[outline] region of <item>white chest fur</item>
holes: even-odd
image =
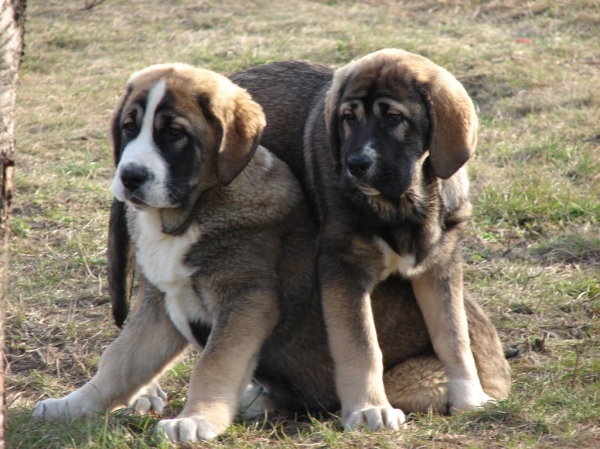
[[[414,254],[410,253],[403,254],[401,255],[395,252],[383,239],[376,237],[375,241],[381,252],[383,260],[384,269],[380,276],[380,280],[384,280],[392,274],[399,274],[410,278],[418,275],[421,270],[420,267],[416,267],[416,258]]]
[[[136,236],[136,250],[137,260],[148,280],[165,294],[165,303],[167,311],[171,319],[180,332],[192,343],[197,344],[189,326],[189,319],[203,320],[204,316],[202,304],[192,287],[191,277],[195,271],[185,265],[184,260],[186,255],[200,236],[200,230],[197,225],[193,225],[182,235],[174,236],[163,233],[160,218],[158,211],[150,208],[136,214],[138,232]]]
[[[155,285],[165,293],[170,289],[175,287],[191,276],[193,272],[184,265],[184,257],[198,239],[200,232],[197,226],[192,225],[183,235],[174,236],[163,233],[160,218],[158,211],[149,208],[136,214],[139,233],[136,240],[137,258],[147,278]]]

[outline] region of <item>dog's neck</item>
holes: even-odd
[[[162,227],[162,232],[166,234],[174,236],[181,235],[185,232],[194,221],[203,198],[212,191],[219,188],[219,186],[213,186],[200,192],[194,192],[185,204],[176,208],[164,208],[159,211]]]
[[[211,186],[195,192],[193,196],[183,205],[177,208],[159,210],[163,233],[173,236],[183,235],[191,225],[195,223],[202,226],[206,221],[210,221],[215,208],[228,209],[232,220],[245,218],[254,222],[258,219],[255,211],[259,208],[271,213],[261,215],[260,219],[266,221],[279,218],[292,208],[301,197],[299,186],[292,176],[288,168],[271,153],[260,145],[247,165],[230,184],[224,185],[218,182]],[[264,208],[264,204],[278,204],[276,208]]]

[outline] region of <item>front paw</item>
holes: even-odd
[[[276,404],[272,398],[262,386],[251,384],[242,394],[239,409],[240,410],[239,417],[244,421],[250,421],[261,420],[265,418],[265,416],[277,410]]]
[[[398,430],[402,427],[405,427],[405,416],[403,412],[390,406],[381,406],[379,407],[368,407],[352,412],[342,420],[343,427],[347,430],[359,430],[366,426],[369,430],[386,429],[391,429]]]
[[[34,418],[43,419],[49,421],[67,421],[74,418],[82,418],[94,415],[102,411],[102,407],[89,398],[82,392],[78,390],[60,399],[47,399],[36,403],[32,414]]]
[[[158,383],[153,383],[143,389],[137,397],[130,403],[130,407],[136,412],[142,415],[144,415],[152,411],[159,414],[162,414],[167,401],[167,396]]]
[[[449,380],[449,398],[450,412],[454,413],[462,411],[472,410],[483,406],[488,403],[495,402],[495,399],[486,394],[478,381],[470,381],[461,379]]]
[[[190,416],[187,417],[163,420],[158,423],[158,429],[162,430],[169,440],[176,443],[189,443],[213,439],[225,430],[225,427],[216,424],[200,416]]]

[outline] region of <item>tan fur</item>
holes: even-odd
[[[397,365],[385,373],[383,377],[385,392],[390,403],[407,413],[414,412],[429,412],[448,413],[448,385],[446,372],[443,364],[436,356],[421,356],[406,361]]]
[[[396,49],[386,49],[363,57],[331,73],[322,67],[294,62],[265,65],[235,75],[233,79],[248,90],[266,111],[268,123],[276,119],[276,126],[267,126],[262,142],[291,165],[301,180],[320,223],[318,272],[329,339],[336,368],[336,385],[342,404],[343,425],[350,428],[366,425],[372,428],[387,426],[384,416],[391,408],[404,405],[396,393],[393,397],[384,395],[381,354],[386,359],[373,306],[373,296],[389,276],[395,273],[410,281],[437,355],[443,363],[447,386],[432,393],[430,405],[440,411],[448,408],[435,398],[447,398],[453,410],[481,406],[493,396],[504,399],[510,387],[508,372],[497,338],[482,337],[486,343],[477,346],[470,335],[464,297],[460,250],[462,234],[471,213],[465,163],[473,154],[476,146],[477,117],[473,103],[460,83],[448,72],[424,57]],[[367,155],[369,163],[365,176],[352,174],[349,158]],[[496,373],[474,352],[485,347],[493,348]],[[296,144],[297,134],[287,139],[281,137],[288,129],[295,132],[298,123],[304,123],[302,142]],[[428,402],[411,399],[409,409],[422,407]],[[296,99],[300,90],[310,106],[309,110]],[[296,152],[302,152],[304,164],[297,164]],[[381,172],[376,172],[380,160],[387,164]],[[392,389],[395,381],[387,379],[385,389]],[[372,413],[381,414],[381,419],[373,424]],[[377,187],[388,190],[384,195]]]
[[[382,354],[378,345],[372,313],[365,313],[364,309],[370,308],[370,298],[366,294],[356,306],[358,310],[350,310],[339,308],[329,309],[331,302],[324,301],[324,313],[327,318],[328,329],[336,329],[330,333],[329,340],[335,364],[343,369],[336,369],[336,385],[342,401],[342,415],[346,416],[347,412],[344,408],[349,403],[354,405],[356,409],[361,410],[380,406],[382,402],[381,397],[386,398],[382,383],[370,379],[382,379],[383,371]],[[364,326],[369,332],[365,332],[362,340],[349,347],[347,342],[354,342],[357,329],[348,325],[349,322],[360,325],[353,320],[353,314],[365,315],[369,320]],[[335,297],[342,297],[347,292],[338,290],[332,291],[323,288],[322,293],[324,298]]]
[[[341,293],[331,286],[348,282],[342,277],[334,278],[325,273],[321,274],[325,315],[328,321],[333,356],[339,368],[338,389],[343,404],[342,415],[348,417],[363,409],[366,402],[374,407],[390,407],[387,397],[383,394],[381,373],[373,364],[381,365],[367,294],[374,289],[376,280],[383,279],[396,270],[410,279],[436,352],[444,364],[449,378],[449,391],[454,409],[473,408],[490,399],[482,390],[471,350],[466,316],[463,303],[462,269],[456,247],[466,220],[470,214],[470,206],[466,199],[456,205],[456,210],[444,210],[445,220],[456,224],[451,231],[446,231],[439,221],[444,198],[430,193],[421,177],[422,166],[419,162],[413,170],[412,186],[404,197],[417,196],[428,202],[427,216],[420,224],[419,238],[427,252],[413,267],[409,266],[411,253],[397,255],[383,240],[377,240],[387,264],[394,263],[390,268],[380,268],[376,274],[364,277],[362,286],[366,292],[354,291],[351,309],[363,319],[341,315],[346,319],[334,319],[340,309],[347,307],[349,295]],[[425,58],[400,50],[386,49],[361,58],[336,71],[331,86],[325,98],[325,124],[330,135],[337,132],[334,124],[340,115],[346,114],[343,96],[347,95],[359,102],[370,95],[376,80],[402,79],[403,85],[388,96],[406,99],[404,103],[384,98],[388,110],[418,120],[419,108],[404,89],[421,89],[428,106],[430,125],[429,159],[434,173],[439,179],[451,178],[473,154],[476,142],[477,119],[473,105],[463,87],[446,71]],[[388,209],[378,195],[367,198],[381,216],[389,220]],[[404,140],[409,124],[405,120],[393,130],[399,141]],[[374,264],[354,250],[357,262],[364,264],[366,270],[371,271]],[[345,139],[351,138],[350,131],[361,118],[358,114],[350,125],[344,124]],[[333,160],[342,163],[339,146],[333,139],[332,148]],[[365,360],[371,367],[358,367],[355,360]],[[362,336],[363,344],[347,344],[357,339],[353,335]],[[373,116],[378,118],[377,98],[373,104]],[[325,227],[324,236],[339,232]],[[328,256],[323,269],[332,265],[332,259]],[[412,216],[410,203],[407,216]],[[348,336],[346,329],[354,329]],[[394,205],[390,210],[399,210]]]
[[[236,330],[235,332],[229,331],[222,336],[222,341],[211,346],[219,350],[205,349],[201,354],[200,359],[193,369],[189,386],[188,399],[184,408],[177,418],[167,422],[180,432],[179,426],[180,420],[189,419],[197,423],[199,429],[203,429],[201,434],[208,437],[220,434],[232,423],[238,412],[238,408],[243,391],[250,379],[257,362],[257,358],[261,345],[270,333],[278,317],[273,312],[273,302],[265,299],[269,292],[260,292],[251,300],[252,308],[248,310],[241,310],[226,324]],[[220,336],[214,329],[213,336]],[[260,310],[262,303],[264,310]],[[255,323],[262,323],[258,327]]]
[[[341,84],[358,71],[366,73],[378,70],[383,61],[394,61],[394,63],[385,65],[380,75],[384,77],[400,76],[409,82],[415,81],[427,87],[431,104],[433,127],[430,149],[432,164],[437,176],[442,179],[446,179],[453,175],[474,153],[477,141],[478,120],[473,103],[462,85],[448,72],[428,59],[416,54],[397,49],[384,49],[361,58],[337,70],[334,75],[332,84],[325,101],[325,115],[330,118],[339,101],[339,95]]]
[[[141,291],[138,308],[122,333],[103,353],[98,372],[88,384],[62,399],[38,402],[33,415],[51,420],[83,416],[129,404],[140,411],[162,411],[166,398],[154,381],[190,343],[202,352],[191,377],[186,405],[180,416],[158,423],[172,441],[189,442],[212,438],[224,431],[241,405],[246,418],[277,410],[343,410],[345,427],[400,428],[405,414],[391,407],[404,407],[406,411],[447,410],[452,397],[446,366],[433,354],[429,334],[410,281],[393,275],[381,280],[387,262],[376,240],[357,235],[343,223],[331,221],[320,230],[339,235],[350,252],[337,257],[349,267],[360,261],[355,271],[322,279],[327,298],[355,298],[349,307],[327,299],[321,304],[315,272],[317,227],[312,214],[324,209],[305,183],[313,211],[309,209],[299,184],[285,163],[261,146],[255,150],[265,120],[246,93],[215,74],[178,64],[149,67],[130,78],[126,94],[117,105],[112,127],[116,164],[125,150],[123,120],[129,120],[128,105],[164,80],[176,124],[186,130],[185,139],[160,148],[167,156],[195,154],[184,188],[192,187],[177,207],[142,212],[135,207],[112,204],[109,234],[108,262],[114,315],[119,325],[126,319],[133,266],[131,245],[136,245]],[[501,399],[508,393],[510,381],[497,334],[479,307],[468,295],[464,298],[473,354],[481,382],[487,392]],[[303,120],[289,129],[275,127],[276,142],[268,131],[264,140],[280,153],[282,141],[292,150],[302,144],[302,127],[323,115],[317,110],[308,121],[307,99],[289,89],[290,78],[304,88],[312,84],[295,72],[262,78],[251,90],[258,98],[281,86],[280,96],[291,94],[297,103],[278,110],[277,102],[267,109],[269,123],[285,124],[286,113]],[[403,200],[399,212],[384,202],[378,203],[391,219],[397,214],[412,214],[416,203],[431,195],[437,198],[430,207],[437,212],[442,204],[452,206],[449,218],[463,223],[470,213],[462,169],[441,185],[431,186],[416,176],[411,198]],[[423,228],[436,260],[452,261],[453,235],[440,244],[434,220],[426,219]],[[354,279],[366,273],[369,281],[357,297]],[[410,257],[391,255],[393,263],[410,263]],[[297,156],[287,159],[296,171]],[[154,133],[165,132],[157,121]],[[186,145],[196,138],[201,145]]]
[[[147,286],[145,290],[143,303],[125,330],[109,346],[102,355],[96,375],[81,388],[61,399],[49,399],[37,404],[33,415],[50,419],[65,419],[69,417],[78,417],[91,416],[104,410],[112,410],[134,402],[143,388],[151,384],[164,370],[168,368],[187,347],[188,343],[172,324],[163,307],[163,295],[153,287]]]
[[[184,127],[187,134],[183,142],[192,142],[188,136],[194,135],[202,141],[196,157],[201,161],[199,171],[190,175],[188,182],[193,187],[192,202],[183,206],[156,210],[149,206],[142,212],[129,206],[127,213],[129,234],[137,248],[138,261],[142,269],[140,293],[133,318],[123,332],[103,353],[97,375],[82,388],[60,400],[47,400],[37,405],[34,415],[50,419],[84,416],[132,403],[191,342],[203,352],[192,374],[186,406],[178,418],[161,422],[161,426],[172,440],[185,442],[211,438],[225,430],[237,413],[239,401],[256,365],[260,348],[277,323],[279,316],[276,286],[261,271],[263,264],[265,270],[274,270],[276,251],[263,258],[259,251],[277,245],[278,232],[249,231],[256,241],[243,235],[250,221],[276,223],[281,220],[300,198],[299,190],[282,163],[262,149],[252,161],[265,120],[260,107],[241,89],[220,75],[178,64],[154,66],[130,77],[126,94],[119,104],[113,119],[118,123],[127,123],[130,108],[139,109],[135,102],[149,93],[159,81],[164,82],[176,107],[175,125]],[[185,256],[193,247],[182,248],[181,271],[190,265],[200,271],[200,276],[186,281],[194,284],[194,288],[183,283],[173,289],[173,281],[162,279],[163,274],[148,266],[170,255],[158,253],[147,260],[145,242],[155,234],[166,250],[173,251],[187,239],[196,245],[211,245],[211,234],[230,230],[252,244],[245,252],[260,250],[251,257],[258,263],[236,271],[237,261],[226,262],[214,275],[206,277],[202,264],[218,267],[220,260],[218,254],[208,260],[188,261]],[[197,341],[191,322],[204,322],[212,327],[210,342]],[[217,241],[213,246],[227,250],[232,243]],[[186,308],[189,324],[180,320],[181,308]],[[165,291],[161,294],[153,284],[154,276]],[[255,203],[264,206],[261,216],[257,217]],[[114,137],[115,147],[120,147],[120,137]],[[152,219],[159,226],[152,231]],[[112,125],[120,134],[120,125]],[[279,205],[279,196],[287,204]],[[192,151],[181,148],[175,151]],[[245,168],[245,174],[237,176]]]

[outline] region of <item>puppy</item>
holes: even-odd
[[[452,75],[426,58],[400,50],[387,49],[363,57],[333,72],[323,67],[299,62],[275,63],[252,68],[231,77],[235,83],[247,89],[266,111],[268,124],[261,143],[289,164],[300,180],[319,221],[318,273],[327,328],[335,366],[337,391],[341,400],[343,425],[348,428],[397,426],[390,418],[395,412],[385,393],[383,377],[384,365],[373,314],[372,295],[379,284],[393,274],[410,281],[437,355],[444,364],[448,376],[449,402],[452,410],[474,409],[491,400],[489,393],[498,398],[505,398],[509,388],[508,368],[503,364],[497,375],[499,389],[484,391],[473,355],[465,311],[460,241],[471,212],[465,163],[474,153],[476,142],[477,118],[473,104],[463,87]]]
[[[113,119],[112,131],[117,170],[112,187],[117,200],[124,202],[128,235],[135,247],[136,260],[148,282],[140,310],[124,331],[104,352],[96,375],[86,385],[62,399],[44,401],[37,404],[33,415],[50,419],[82,416],[130,403],[142,389],[154,381],[190,343],[203,352],[191,376],[187,405],[176,419],[162,420],[159,425],[171,440],[184,442],[212,438],[225,430],[237,413],[241,394],[251,379],[261,347],[278,323],[281,301],[287,300],[279,273],[304,245],[305,233],[313,234],[311,221],[297,221],[297,215],[308,216],[299,187],[287,167],[258,144],[265,120],[262,110],[245,91],[215,73],[178,64],[153,66],[131,76]],[[316,296],[301,285],[293,285],[299,295]],[[125,244],[124,265],[128,263],[129,250]]]
[[[334,365],[329,348],[315,272],[317,227],[299,184],[286,165],[258,144],[264,125],[264,114],[244,90],[212,72],[176,64],[154,66],[132,75],[114,114],[112,129],[117,173],[112,187],[117,198],[111,210],[108,255],[114,316],[121,325],[128,314],[129,285],[135,260],[139,266],[142,283],[139,307],[119,336],[103,353],[97,373],[86,385],[61,399],[47,399],[37,404],[33,415],[50,420],[83,417],[129,404],[161,412],[166,398],[153,383],[189,345],[202,352],[190,379],[187,402],[179,417],[159,421],[159,426],[173,442],[190,442],[212,438],[226,430],[241,406],[247,418],[277,409],[338,411],[340,404],[335,387]],[[410,283],[393,274],[379,285],[371,297],[375,324],[383,356],[385,389],[393,404],[407,411],[448,410],[448,392],[445,368],[433,352],[428,333]],[[497,378],[505,363],[496,332],[475,302],[465,297],[470,328],[479,335],[472,346],[482,383],[503,389]],[[398,427],[405,417],[401,414],[388,424]],[[244,391],[252,377],[257,387]]]

